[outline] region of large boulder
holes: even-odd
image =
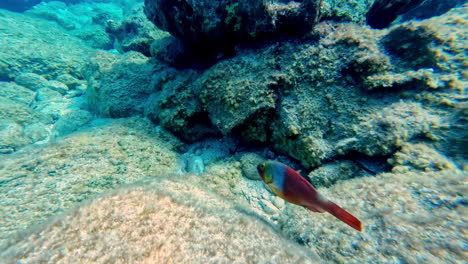
[[[295,35],[308,32],[318,20],[321,0],[289,1],[250,1],[246,0],[240,1],[224,0],[220,1],[202,0],[186,0],[182,1],[158,0],[145,0],[145,12],[148,18],[159,28],[167,31],[187,44],[186,48],[194,48],[200,51],[205,55],[227,50],[231,48],[240,41],[289,34]]]
[[[141,183],[131,188],[124,189],[96,199],[53,221],[45,227],[31,233],[10,246],[1,256],[6,263],[21,261],[30,262],[43,261],[47,262],[78,263],[230,263],[318,263],[322,262],[314,251],[301,247],[294,242],[286,239],[273,228],[261,220],[249,209],[236,206],[228,201],[205,190],[202,186],[183,181],[174,181],[167,179],[160,179]],[[65,254],[62,252],[74,252]]]
[[[102,51],[97,51],[91,60],[86,70],[88,81],[88,98],[90,109],[105,117],[127,117],[143,113],[144,103],[147,98],[152,91],[151,78],[153,67],[149,62],[148,58],[141,54],[136,52],[130,52],[121,56]]]

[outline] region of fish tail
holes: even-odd
[[[334,216],[347,224],[351,227],[359,231],[360,232],[362,232],[362,225],[361,221],[334,203],[329,201],[328,201],[325,206],[323,206],[324,209]]]

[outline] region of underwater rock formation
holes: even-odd
[[[326,20],[338,21],[342,22],[349,21],[355,22],[361,24],[365,24],[365,15],[375,0],[322,0],[320,19],[321,21]]]
[[[277,43],[242,51],[238,56],[221,61],[202,72],[188,69],[182,70],[167,68],[155,61],[152,78],[150,67],[146,68],[147,59],[141,61],[141,69],[146,69],[137,77],[125,78],[125,84],[114,81],[97,81],[92,86],[113,88],[95,98],[102,106],[115,103],[116,115],[98,111],[108,116],[123,116],[118,113],[144,115],[187,141],[196,141],[208,135],[230,135],[239,136],[246,142],[272,145],[275,150],[299,161],[307,168],[312,168],[339,157],[351,157],[355,153],[371,156],[382,157],[390,155],[405,143],[415,140],[429,142],[444,153],[460,153],[449,142],[458,142],[456,138],[463,138],[461,107],[457,98],[462,98],[461,88],[464,84],[463,73],[459,71],[466,55],[462,47],[465,32],[462,24],[465,8],[458,8],[442,16],[419,22],[404,23],[387,31],[372,30],[367,27],[354,24],[327,22],[319,23],[307,37],[299,40]],[[131,75],[126,69],[122,68],[125,76]],[[109,69],[109,76],[114,76],[113,70]],[[99,103],[90,103],[101,108]]]
[[[2,0],[0,3],[0,8],[8,10],[17,12],[21,12],[27,10],[35,5],[39,4],[42,0]]]
[[[245,208],[240,209],[221,198],[196,185],[164,179],[157,181],[146,181],[136,186],[120,190],[112,194],[97,198],[62,217],[53,221],[42,229],[31,233],[15,243],[1,255],[8,262],[18,260],[33,262],[39,260],[48,262],[81,263],[209,263],[213,262],[264,263],[273,261],[279,263],[321,263],[320,259],[314,251],[303,248],[291,241],[287,240]],[[75,253],[63,254],[64,250]]]
[[[149,62],[148,58],[141,54],[136,52],[130,52],[121,56],[102,51],[99,51],[94,54],[85,70],[88,81],[88,91],[87,93],[89,104],[92,110],[104,117],[128,117],[143,113],[144,106],[144,102],[148,97],[153,89],[151,85],[151,78],[153,67]]]
[[[167,32],[159,30],[147,19],[143,12],[143,6],[141,5],[132,10],[131,14],[121,21],[108,20],[107,22],[106,31],[114,37],[117,42],[113,44],[117,50],[122,53],[130,51],[137,51],[148,57],[151,57],[150,48],[153,41],[164,37],[168,35]]]
[[[459,195],[466,192],[466,186],[463,182],[467,174],[456,169],[443,169],[443,171],[425,173],[420,171],[393,174],[387,173],[381,174],[376,177],[368,177],[340,182],[328,189],[318,188],[321,194],[334,201],[347,210],[352,210],[363,222],[363,233],[354,232],[346,226],[333,221],[333,217],[325,214],[311,214],[307,209],[288,205],[278,221],[287,235],[308,247],[321,249],[318,253],[326,263],[389,263],[393,262],[414,263],[460,263],[466,258],[464,247],[465,235],[467,198]]]
[[[91,52],[84,42],[66,33],[54,23],[29,17],[21,14],[0,10],[0,45],[0,81],[9,81],[24,72],[36,73],[48,79],[52,79],[62,74],[69,74],[80,79],[80,69],[87,61]]]
[[[88,112],[86,102],[82,96],[86,86],[81,69],[87,62],[92,51],[87,45],[80,40],[66,33],[54,23],[32,18],[25,15],[0,10],[0,74],[0,99],[1,103],[0,108],[3,130],[0,136],[0,149],[2,154],[12,153],[29,144],[48,141],[63,132],[72,132],[92,119],[92,114]],[[78,111],[84,118],[65,129],[55,129],[56,122],[72,111]]]
[[[321,0],[291,1],[287,3],[282,1],[236,1],[224,0],[220,1],[202,0],[185,0],[176,2],[165,0],[145,0],[145,14],[157,27],[170,33],[184,42],[186,49],[193,49],[200,59],[204,56],[214,57],[220,52],[231,52],[234,45],[242,41],[282,35],[296,35],[308,32],[318,20]]]
[[[55,22],[70,34],[82,39],[89,47],[108,50],[113,48],[113,41],[110,35],[104,30],[108,20],[119,21],[123,19],[125,8],[112,3],[91,3],[67,4],[61,1],[52,1],[50,2],[44,2],[25,12],[27,15]]]
[[[452,0],[448,1],[434,0],[426,0],[418,6],[402,15],[402,19],[403,21],[411,19],[424,19],[444,14],[452,8],[463,5],[463,4],[468,2],[467,0]]]
[[[371,8],[366,15],[367,24],[374,28],[378,29],[382,29],[388,27],[397,17],[397,16],[406,12],[422,3],[425,0],[376,0],[373,4]]]
[[[92,196],[114,188],[119,185],[132,183],[147,177],[154,177],[162,174],[166,175],[177,170],[178,162],[178,155],[174,150],[181,143],[170,134],[154,127],[149,121],[134,118],[117,120],[96,120],[88,126],[76,133],[55,139],[53,144],[26,147],[14,153],[0,156],[0,192],[2,196],[0,210],[0,215],[5,216],[0,219],[0,249],[4,246],[6,240],[11,234],[35,224],[45,221],[48,217],[61,212]],[[11,122],[7,124],[0,121],[0,138],[5,130],[13,134],[20,128],[4,126],[16,126]],[[56,129],[70,129],[65,124]],[[3,101],[0,106],[4,105]]]

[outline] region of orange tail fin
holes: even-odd
[[[347,224],[360,232],[362,232],[362,223],[355,217],[334,203],[329,201],[328,201],[325,207],[322,207],[325,209],[331,214]]]

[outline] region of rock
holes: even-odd
[[[415,7],[422,3],[425,0],[376,0],[366,15],[367,24],[374,28],[381,29],[388,27],[397,17],[398,15],[402,14]]]
[[[205,167],[204,162],[202,157],[194,155],[184,155],[183,161],[186,163],[184,167],[185,167],[184,171],[188,173],[200,175],[204,173],[205,171]]]
[[[26,125],[39,122],[44,124],[48,124],[52,123],[52,118],[49,116],[36,111],[29,107],[21,103],[2,97],[0,97],[0,115],[2,119],[9,120],[13,121],[21,125]]]
[[[15,77],[15,82],[20,85],[25,87],[33,91],[35,91],[41,88],[44,88],[48,86],[48,80],[43,77],[37,74],[33,73],[24,73]]]
[[[113,48],[113,40],[109,34],[106,31],[103,26],[99,25],[90,25],[84,27],[72,30],[71,33],[75,36],[81,39],[87,43],[89,47],[97,49],[109,50]]]
[[[460,147],[465,143],[455,138],[463,138],[463,102],[466,97],[460,87],[466,87],[466,81],[459,69],[465,67],[463,63],[465,55],[462,43],[466,38],[466,31],[462,22],[467,13],[465,7],[452,10],[442,16],[418,22],[405,23],[390,30],[372,30],[367,27],[350,23],[323,22],[315,26],[314,31],[301,39],[263,45],[251,50],[244,50],[237,57],[223,59],[201,73],[194,70],[167,69],[155,60],[153,66],[151,88],[147,87],[149,95],[136,87],[134,91],[126,90],[123,98],[133,99],[121,104],[127,106],[131,114],[139,114],[144,104],[144,115],[187,141],[195,141],[211,136],[227,135],[237,137],[250,144],[271,145],[274,151],[300,162],[307,169],[315,169],[323,163],[328,163],[338,158],[350,160],[357,155],[365,155],[372,159],[386,159],[404,144],[422,141],[435,146],[441,153],[460,156]],[[103,55],[95,63],[111,65]],[[106,85],[118,78],[109,78]],[[397,41],[398,31],[402,36]],[[101,105],[90,101],[90,105]],[[101,100],[107,103],[105,95]],[[125,90],[114,88],[120,92]]]
[[[161,61],[166,63],[174,67],[181,68],[189,66],[196,66],[192,65],[193,61],[193,55],[188,52],[184,45],[182,41],[172,36],[168,36],[161,39],[155,41],[151,43],[150,50],[150,54],[154,57]]]
[[[433,68],[437,67],[437,57],[435,49],[436,46],[440,46],[442,43],[441,39],[438,39],[434,29],[423,25],[405,24],[394,28],[382,39],[383,45],[391,54],[400,59],[404,65],[412,69],[429,68]]]
[[[30,143],[32,143],[30,139],[24,135],[23,127],[15,122],[10,120],[5,120],[1,119],[0,122],[0,154],[9,154],[14,152],[21,147]]]
[[[54,262],[59,258],[65,263],[89,261],[97,263],[108,261],[119,263],[131,261],[138,263],[198,263],[217,262],[262,263],[274,260],[280,263],[317,263],[321,261],[313,250],[304,249],[293,242],[285,239],[271,227],[242,209],[237,209],[227,201],[206,191],[201,187],[181,182],[173,182],[169,180],[145,181],[138,186],[118,191],[113,194],[98,198],[52,222],[44,227],[17,240],[1,256],[6,262],[21,259],[28,262],[40,259],[49,262]],[[66,249],[81,253],[64,255],[60,252]],[[49,248],[57,243],[59,247]],[[150,230],[158,230],[158,232],[147,232]],[[76,232],[80,232],[81,236],[76,236]]]
[[[44,222],[48,218],[76,205],[81,201],[123,184],[129,184],[147,177],[156,177],[160,175],[167,175],[177,170],[178,155],[173,148],[177,147],[178,140],[169,134],[154,130],[154,126],[150,122],[136,119],[104,120],[94,121],[88,128],[67,136],[56,138],[52,144],[31,145],[9,155],[3,155],[0,159],[0,191],[2,195],[0,213],[4,214],[8,213],[8,218],[0,219],[0,252],[4,252],[3,248],[7,240],[13,233],[23,230],[32,225]],[[1,133],[15,130],[12,129],[0,129]]]
[[[93,111],[104,117],[126,117],[143,114],[144,103],[153,90],[151,83],[151,76],[153,72],[153,67],[149,62],[148,58],[137,52],[131,52],[118,56],[102,51],[96,53],[86,71],[88,76],[88,94],[89,104]]]
[[[265,141],[265,125],[264,120],[270,113],[274,109],[277,96],[274,91],[275,87],[279,85],[285,78],[279,71],[275,71],[274,65],[268,64],[255,56],[244,56],[221,62],[217,64],[204,73],[197,81],[196,85],[200,99],[209,115],[211,122],[225,135],[229,134],[233,129],[240,129],[244,126],[247,126],[247,122],[251,122],[250,126],[256,128],[256,131],[250,135],[249,139],[260,141]],[[254,123],[259,120],[258,124]]]
[[[16,12],[22,12],[26,10],[27,10],[35,5],[40,3],[43,0],[2,0],[0,3],[0,8]]]
[[[66,85],[70,89],[75,89],[83,82],[74,77],[69,74],[63,74],[58,76],[57,76],[56,80]]]
[[[0,96],[25,105],[26,106],[30,106],[33,102],[36,95],[35,92],[32,91],[22,86],[18,85],[13,82],[0,82]]]
[[[55,101],[59,101],[63,99],[63,97],[61,93],[57,91],[53,90],[49,88],[42,88],[37,90],[36,101],[43,103],[48,102]]]
[[[396,173],[402,173],[413,170],[430,171],[455,170],[458,168],[453,162],[443,155],[431,147],[424,144],[410,144],[408,143],[403,145],[401,149],[394,154],[389,160],[389,162],[393,167],[392,171]]]
[[[60,82],[55,80],[50,80],[52,81],[48,81],[47,85],[47,89],[48,88],[52,90],[56,91],[63,95],[67,93],[68,91],[68,86]]]
[[[49,130],[47,126],[41,123],[36,123],[28,125],[24,129],[24,135],[31,139],[31,142],[35,143],[36,142],[44,140],[49,136]]]
[[[241,41],[271,37],[275,37],[279,35],[300,34],[308,32],[318,20],[320,1],[313,0],[284,2],[280,1],[264,2],[239,1],[235,2],[223,0],[214,2],[206,0],[198,1],[186,0],[175,3],[165,0],[145,0],[145,14],[157,27],[170,33],[181,40],[194,50],[198,50],[199,58],[216,56],[220,52],[232,49],[233,45]]]
[[[165,128],[179,136],[185,140],[191,142],[219,134],[211,123],[206,112],[204,112],[201,104],[193,85],[193,83],[198,75],[196,71],[187,69],[179,71],[159,65],[154,70],[155,73],[152,79],[152,85],[154,85],[154,93],[150,96],[146,102],[145,115],[154,122],[160,124]]]
[[[327,163],[312,171],[308,174],[308,178],[309,178],[314,187],[329,187],[335,184],[339,181],[362,176],[366,175],[358,165],[353,162],[349,161],[335,161],[337,162]]]
[[[361,24],[365,23],[366,18],[364,17],[369,9],[374,1],[375,0],[323,0],[321,7],[321,21],[325,20],[342,21],[340,22],[350,21],[355,22]]]
[[[166,37],[169,33],[158,29],[147,19],[143,12],[143,5],[139,5],[134,9],[132,10],[130,15],[120,22],[118,22],[111,20],[107,22],[106,31],[110,33],[115,38],[117,42],[115,47],[119,52],[124,53],[130,51],[137,51],[150,58],[150,47],[153,41]]]
[[[87,109],[86,99],[82,97],[74,97],[69,99],[67,98],[63,98],[50,101],[42,101],[35,104],[34,108],[36,111],[51,117],[55,120],[59,119],[64,115],[71,111],[78,111],[81,109]]]
[[[426,0],[418,6],[407,12],[402,15],[402,20],[404,21],[412,19],[416,19],[420,20],[430,18],[434,16],[438,16],[444,14],[452,8],[463,5],[467,0],[454,0],[448,1],[430,0]]]
[[[442,122],[441,117],[437,114],[423,108],[419,103],[401,102],[392,104],[391,106],[384,108],[369,115],[358,127],[360,136],[352,148],[360,150],[358,151],[369,156],[380,155],[387,155],[392,153],[396,147],[400,147],[404,142],[408,142],[412,139],[426,135],[430,136],[431,131],[436,131]],[[345,147],[340,149],[346,152]]]
[[[466,198],[460,196],[466,189],[466,172],[445,169],[437,172],[424,172],[418,171],[403,173],[389,173],[340,182],[328,189],[319,187],[319,192],[358,218],[363,222],[363,233],[357,232],[328,214],[317,214],[297,206],[288,206],[278,221],[289,238],[303,242],[304,246],[315,249],[319,244],[321,249],[318,253],[326,263],[365,263],[369,262],[384,263],[394,262],[417,263],[456,263],[464,260],[463,248],[465,237],[464,232],[465,224]]]
[[[266,161],[267,160],[263,157],[257,154],[253,153],[245,153],[245,154],[241,156],[240,160],[242,172],[242,175],[247,178],[253,180],[261,180],[261,178],[258,173],[257,170],[257,166],[261,163]]]
[[[90,122],[93,118],[90,112],[83,110],[73,110],[61,116],[55,124],[53,130],[54,136],[65,135],[73,132],[82,127]]]
[[[88,61],[90,49],[80,40],[66,33],[55,23],[10,12],[4,10],[0,10],[0,28],[2,28],[0,35],[0,80],[10,80],[23,73],[33,73],[41,75],[47,79],[53,79],[57,76],[66,73],[70,74],[76,77],[80,76],[80,68]],[[30,52],[32,51],[41,51],[39,52]]]
[[[232,190],[234,197],[232,198],[228,196],[229,199],[236,200],[240,203],[243,202],[247,202],[247,205],[263,219],[266,221],[275,223],[276,224],[280,214],[282,214],[285,207],[285,201],[280,198],[273,193],[271,191],[262,181],[252,180],[244,178],[240,178],[239,182],[237,182],[235,186]]]

